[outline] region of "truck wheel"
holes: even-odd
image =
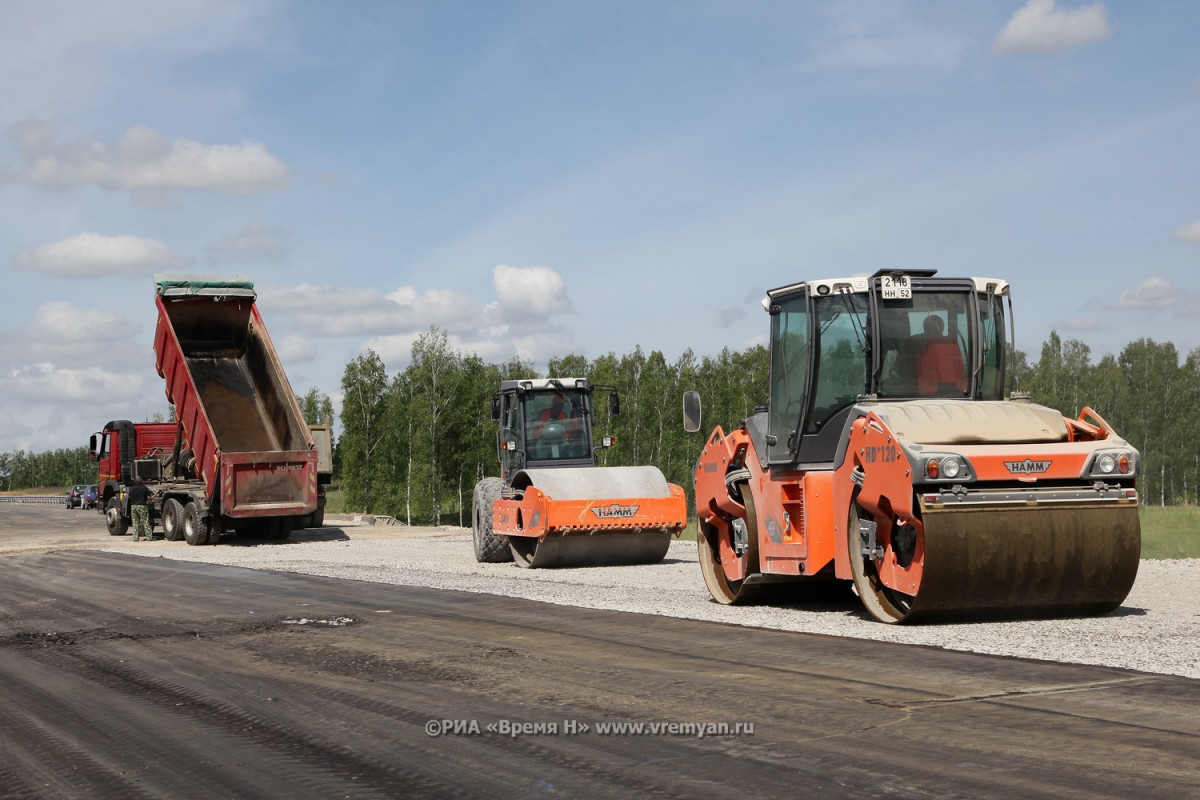
[[[280,519],[274,517],[258,518],[251,526],[248,531],[249,535],[265,541],[270,541],[278,538],[280,527]]]
[[[110,534],[114,536],[121,536],[126,534],[129,527],[130,521],[123,517],[120,501],[115,495],[108,502],[105,513],[106,525]]]
[[[311,520],[308,527],[316,528],[320,528],[324,527],[324,507],[322,506],[315,511],[311,517]]]
[[[504,485],[500,478],[485,478],[477,484],[473,492],[472,513],[472,528],[475,558],[478,562],[489,563],[499,563],[512,561],[513,557],[508,538],[493,532],[493,515],[494,501],[500,498]]]
[[[184,509],[183,520],[183,535],[186,543],[193,546],[207,544],[210,540],[210,521],[208,516],[201,513],[195,502],[188,502]]]
[[[166,541],[178,541],[181,537],[181,531],[184,513],[183,507],[179,501],[173,498],[169,498],[162,504],[161,515],[161,524]]]
[[[289,538],[294,528],[294,522],[292,517],[283,517],[278,519],[278,527],[275,539],[281,541]]]

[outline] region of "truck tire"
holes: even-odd
[[[174,498],[169,498],[163,503],[160,516],[162,529],[166,541],[176,541],[182,538],[182,528],[184,513],[184,509],[181,503]]]
[[[110,534],[114,536],[121,536],[126,534],[131,521],[123,517],[122,513],[121,504],[118,498],[115,496],[110,498],[106,506],[105,515],[106,525]]]
[[[500,478],[485,478],[477,484],[473,492],[472,513],[472,528],[475,557],[479,563],[500,563],[512,561],[513,557],[507,537],[495,534],[493,530],[493,502],[500,498],[504,485]]]
[[[211,537],[210,528],[210,520],[208,515],[201,513],[195,502],[188,502],[184,508],[183,523],[183,534],[185,542],[189,545],[195,546],[210,543],[210,538],[215,542],[216,537]]]
[[[264,517],[256,520],[247,531],[248,535],[258,538],[265,541],[270,541],[278,538],[280,526],[280,519],[273,517]]]
[[[283,517],[278,519],[278,527],[275,539],[279,541],[287,540],[290,536],[294,528],[293,517]]]

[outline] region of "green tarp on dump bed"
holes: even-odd
[[[225,278],[218,276],[194,275],[155,275],[156,293],[160,295],[232,295],[255,296],[253,283],[247,276],[236,276],[232,278]]]

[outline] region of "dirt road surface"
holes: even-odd
[[[561,797],[1081,798],[1200,797],[1200,681],[1107,668],[1066,665],[553,605],[499,597],[139,557],[95,550],[109,538],[90,511],[0,506],[0,797],[244,798]],[[325,537],[375,536],[377,529],[322,530]]]

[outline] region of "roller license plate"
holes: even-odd
[[[880,279],[880,298],[886,300],[906,300],[912,298],[912,290],[909,275],[882,275]]]

